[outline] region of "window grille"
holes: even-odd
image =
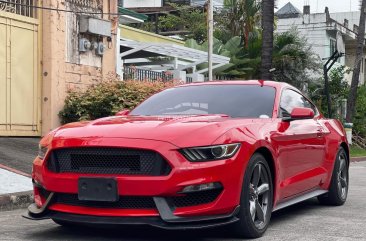
[[[33,18],[37,18],[37,10],[34,6],[38,6],[38,0],[6,0],[6,2],[1,2],[0,5],[0,11],[3,11],[12,13],[24,16]]]

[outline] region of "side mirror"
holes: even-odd
[[[130,112],[131,111],[126,109],[121,111],[120,111],[115,114],[115,116],[124,116],[129,114]]]
[[[284,121],[300,120],[305,119],[310,119],[314,118],[315,115],[313,110],[310,108],[295,107],[292,111],[290,117],[284,117],[283,120]]]

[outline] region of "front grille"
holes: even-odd
[[[217,189],[213,190],[205,191],[191,193],[181,196],[174,197],[172,198],[172,202],[175,207],[184,207],[193,206],[210,203],[216,200],[222,191],[222,189]]]
[[[124,209],[155,209],[156,207],[152,197],[138,196],[120,196],[118,202],[110,202],[88,201],[83,201],[78,199],[78,195],[76,194],[56,193],[55,203],[76,206],[80,206],[96,208],[101,208]]]
[[[71,148],[53,150],[47,163],[48,170],[58,173],[74,173],[97,174],[114,174],[139,175],[158,176],[167,175],[170,173],[171,169],[169,165],[161,155],[153,151],[136,149],[118,148],[91,148]]]

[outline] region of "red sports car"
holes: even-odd
[[[342,125],[339,121],[324,118],[313,103],[298,90],[287,84],[268,81],[228,81],[190,84],[167,89],[149,98],[131,112],[125,111],[114,116],[93,121],[68,124],[53,131],[41,140],[38,155],[33,163],[34,202],[25,217],[36,220],[49,218],[62,225],[77,224],[133,225],[142,224],[168,229],[194,229],[230,225],[238,236],[254,238],[261,236],[267,229],[272,212],[313,197],[318,197],[320,202],[332,205],[341,205],[346,201],[348,189],[349,148]]]

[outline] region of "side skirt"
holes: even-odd
[[[273,212],[274,212],[287,207],[301,202],[324,194],[328,192],[328,190],[315,190],[302,195],[291,199],[287,201],[280,203],[274,207]]]

